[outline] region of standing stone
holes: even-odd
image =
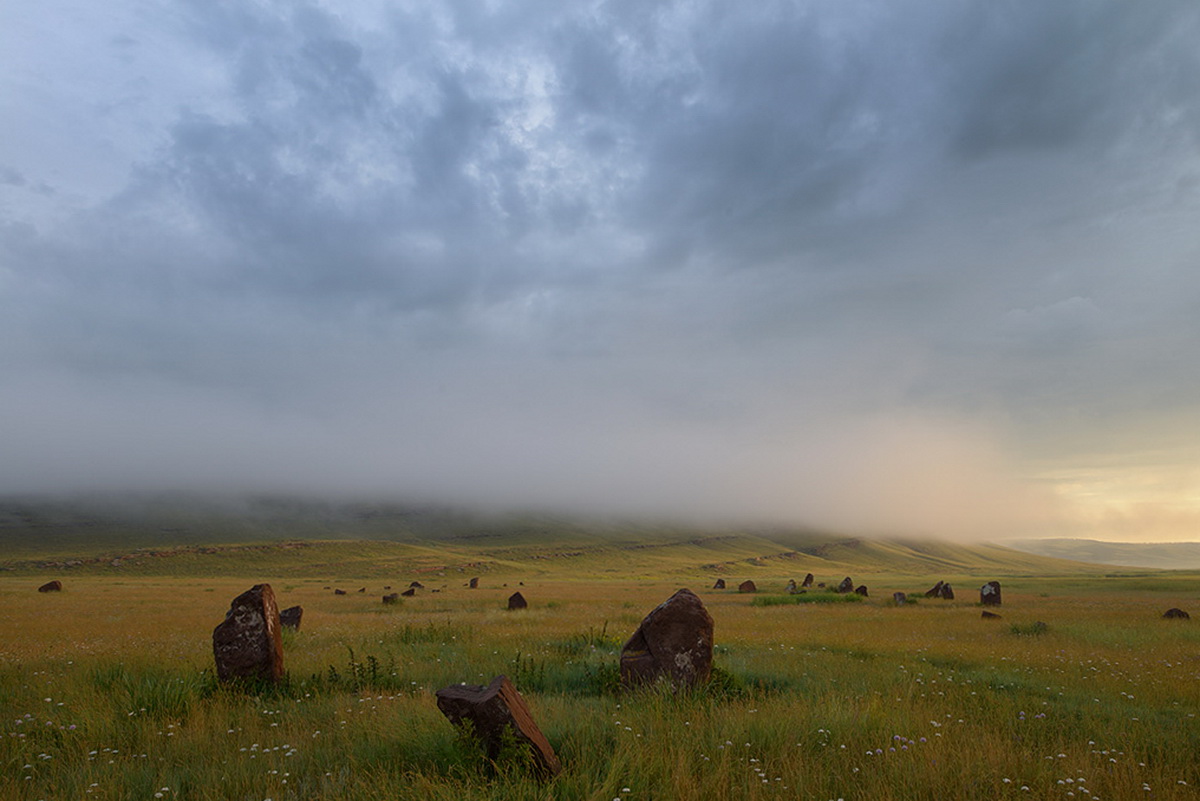
[[[846,593],[851,592],[854,588],[854,586],[851,578],[847,576],[839,583],[836,589],[836,593]]]
[[[527,705],[515,687],[504,675],[496,677],[487,687],[479,685],[452,685],[436,691],[436,702],[439,709],[453,725],[460,727],[470,724],[470,729],[483,743],[489,760],[496,760],[499,756],[507,734],[529,749],[539,770],[547,776],[556,776],[561,770],[561,765],[552,747],[535,723]]]
[[[415,588],[410,588],[400,593],[401,596],[406,597],[415,597]]]
[[[814,575],[811,573],[807,573],[804,579],[801,584],[802,587],[807,588],[811,588],[815,579]]]
[[[280,623],[282,627],[295,630],[299,630],[303,611],[302,607],[297,605],[280,611]]]
[[[718,590],[716,589],[722,590],[726,589],[726,584],[724,578],[718,578],[714,584],[713,589]]]
[[[386,605],[394,604],[398,604],[400,600],[400,594],[396,592],[390,593],[382,596],[382,603]]]
[[[256,585],[233,600],[224,621],[214,629],[212,637],[217,674],[220,682],[242,679],[276,682],[283,676],[283,662],[280,617],[272,588],[266,583]]]
[[[985,606],[997,606],[1001,605],[1001,584],[997,581],[990,581],[981,586],[980,595],[981,604]]]
[[[366,591],[366,587],[363,587],[358,590],[359,593],[365,593]]]
[[[424,585],[419,582],[414,580],[410,583],[409,587],[416,589],[423,589]]]
[[[855,594],[864,597],[868,597],[868,588],[864,585],[860,585],[854,589]]]
[[[471,589],[475,589],[478,587],[479,577],[474,577],[469,580],[468,587]]]
[[[752,580],[746,580],[740,584],[738,589],[740,593],[754,593],[758,591],[755,584]]]
[[[620,659],[620,674],[622,683],[628,686],[652,683],[663,678],[676,688],[706,682],[711,675],[713,643],[713,620],[700,599],[688,589],[680,589],[645,617],[636,631],[624,645]]]
[[[1184,610],[1177,608],[1172,608],[1163,613],[1163,618],[1172,619],[1190,619],[1190,615]]]
[[[932,598],[940,597],[944,581],[939,580],[934,586],[925,592],[925,597]]]
[[[38,592],[44,593],[53,592],[60,592],[62,589],[61,581],[57,580],[53,580],[38,587]]]
[[[902,606],[907,604],[907,595],[903,592],[893,592],[893,602],[898,606]]]
[[[513,610],[526,609],[528,605],[526,600],[521,593],[522,592],[517,591],[510,596],[508,600],[508,609]]]
[[[942,599],[949,600],[954,600],[955,596],[952,588],[949,583],[944,583],[941,587],[940,596]]]
[[[795,579],[789,579],[786,590],[789,594],[793,594],[797,593],[797,585]]]

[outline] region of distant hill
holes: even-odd
[[[1082,539],[1057,538],[1053,539],[1029,539],[1009,541],[1004,544],[1013,549],[1043,556],[1101,564],[1168,569],[1200,569],[1200,542],[1150,543],[1134,543],[1110,542]]]
[[[327,503],[270,498],[229,501],[94,499],[26,499],[0,500],[0,570],[30,572],[53,570],[154,575],[248,575],[265,571],[280,575],[391,575],[397,572],[492,572],[573,577],[658,577],[699,574],[713,577],[802,576],[810,571],[826,581],[857,573],[947,576],[1059,575],[1103,573],[1104,567],[991,545],[867,539],[799,528],[715,528],[535,515],[484,515],[443,508],[361,503]]]

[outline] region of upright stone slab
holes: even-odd
[[[925,597],[932,598],[941,597],[941,593],[944,582],[939,580],[934,586],[925,592]]]
[[[789,579],[786,590],[789,594],[793,594],[797,593],[797,585],[795,579]]]
[[[526,609],[528,605],[526,600],[523,596],[521,592],[517,591],[510,596],[508,600],[508,610],[515,610]]]
[[[815,579],[814,575],[811,573],[807,573],[804,579],[800,585],[804,588],[811,588]]]
[[[907,595],[903,592],[893,592],[893,602],[898,606],[902,606],[907,604]]]
[[[623,685],[634,686],[665,680],[676,688],[694,685],[708,680],[712,670],[713,621],[700,599],[688,589],[681,589],[649,613],[623,647],[620,659],[620,674]]]
[[[982,586],[980,590],[980,600],[982,605],[987,606],[997,606],[1001,605],[1001,584],[997,581],[989,581]]]
[[[453,725],[463,728],[468,722],[485,747],[488,758],[493,761],[500,755],[506,732],[531,750],[536,766],[547,776],[557,775],[561,770],[561,765],[552,747],[535,723],[526,703],[508,678],[502,675],[497,677],[486,687],[479,685],[453,685],[436,691],[436,702],[439,709]]]
[[[860,585],[854,589],[855,594],[864,597],[868,597],[869,593],[868,589],[866,585]]]
[[[303,612],[303,608],[297,605],[280,611],[280,623],[282,627],[295,630],[299,630]]]
[[[738,589],[740,593],[757,593],[757,588],[755,584],[752,580],[746,580],[740,584]]]
[[[234,599],[224,621],[213,630],[213,647],[218,679],[223,682],[241,679],[276,682],[283,676],[283,661],[280,618],[273,591],[269,584],[258,584]]]
[[[854,591],[854,586],[851,578],[847,576],[839,584],[836,589],[836,593],[848,593]]]
[[[382,596],[382,603],[386,605],[392,605],[400,603],[400,593],[396,592],[392,592]]]
[[[726,589],[726,584],[724,578],[718,578],[715,582],[713,588],[715,590],[722,590]]]
[[[38,587],[38,592],[44,593],[53,592],[58,592],[62,590],[62,585],[60,580],[53,580]]]
[[[479,577],[473,577],[468,581],[468,586],[470,589],[474,589],[478,588]]]
[[[949,583],[943,583],[940,592],[940,598],[947,600],[954,600],[955,597],[953,589]]]

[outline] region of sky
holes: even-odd
[[[471,2],[203,0],[47,0],[0,7],[0,494],[146,491],[268,492],[405,499],[692,519],[804,524],[869,534],[921,534],[969,540],[1053,535],[1156,541],[1200,539],[1200,5],[1193,1],[815,0],[808,2]]]

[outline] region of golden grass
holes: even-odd
[[[1154,584],[1143,578],[1005,579],[1003,620],[981,620],[976,579],[952,575],[960,600],[893,607],[891,590],[919,593],[934,579],[894,572],[856,575],[876,596],[859,603],[755,607],[749,595],[709,590],[711,577],[683,581],[677,574],[632,582],[498,568],[485,574],[480,590],[467,590],[465,572],[421,579],[432,589],[395,607],[380,604],[384,583],[401,590],[410,578],[269,578],[282,606],[304,606],[302,630],[286,637],[287,689],[258,696],[217,688],[211,680],[211,633],[233,597],[253,583],[248,578],[75,576],[62,594],[37,594],[41,576],[0,578],[0,798],[374,799],[378,798],[765,799],[1191,799],[1200,785],[1200,620],[1176,622],[1159,618],[1170,605],[1200,612],[1200,578],[1173,574]],[[614,694],[606,690],[621,644],[648,611],[685,584],[700,593],[715,620],[718,665],[730,679],[722,692]],[[485,683],[500,672],[513,677],[566,766],[562,776],[545,785],[511,764],[491,775],[436,710],[431,692],[451,682]],[[779,593],[790,574],[754,571],[759,587]],[[527,612],[509,613],[503,601],[518,588],[531,603]],[[1020,634],[1038,620],[1047,623],[1045,634]]]

